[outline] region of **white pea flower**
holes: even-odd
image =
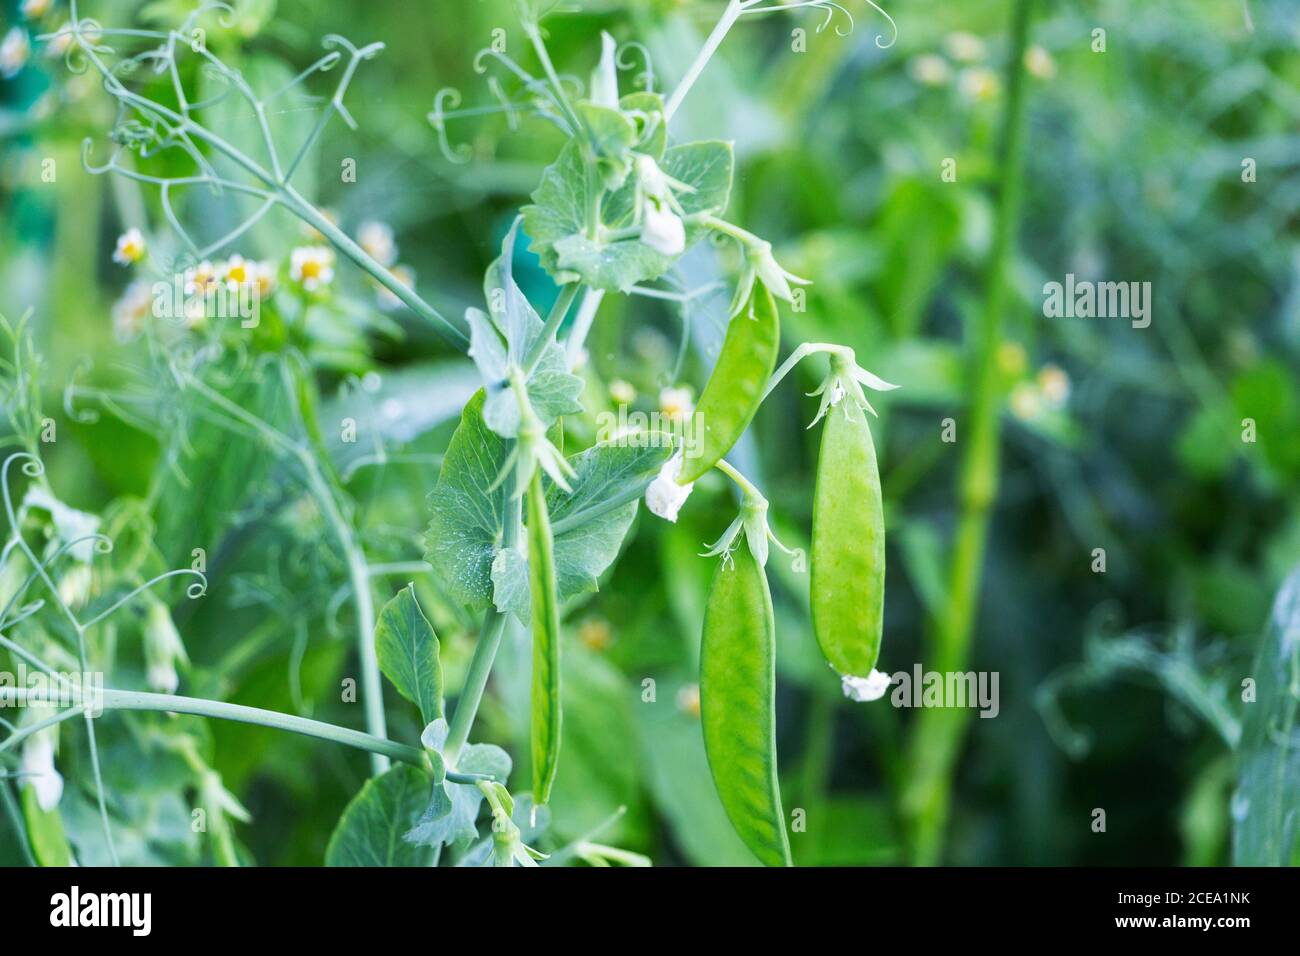
[[[131,227],[117,239],[115,250],[112,257],[115,262],[124,266],[139,262],[145,254],[146,242],[139,228]]]
[[[334,256],[332,250],[323,246],[296,247],[291,253],[290,266],[290,277],[308,291],[315,291],[331,282],[334,275]]]
[[[884,696],[892,681],[891,674],[872,669],[871,673],[866,677],[860,677],[849,675],[842,675],[842,689],[845,697],[858,702],[864,702],[876,700]]]
[[[394,240],[393,230],[385,223],[377,221],[366,221],[361,224],[358,230],[358,243],[367,254],[386,267],[391,266],[396,262],[398,250]]]
[[[0,44],[0,76],[8,80],[20,72],[28,60],[30,53],[30,43],[27,32],[23,29],[18,27],[13,27],[5,35]]]
[[[179,634],[171,618],[168,608],[160,602],[155,601],[150,604],[146,616],[143,641],[147,683],[152,690],[165,694],[174,694],[179,685],[179,677],[176,670],[176,662],[188,663],[187,655]]]
[[[590,99],[595,105],[611,109],[618,109],[619,105],[618,82],[616,64],[616,42],[608,32],[601,31],[602,52],[598,67],[592,72],[590,85],[591,93]]]
[[[34,788],[39,807],[45,811],[52,811],[59,805],[63,791],[63,778],[55,768],[54,759],[58,736],[57,727],[52,726],[29,735],[24,741],[19,771],[23,785]]]
[[[655,200],[647,199],[643,207],[640,240],[647,246],[665,256],[677,256],[685,250],[685,229],[681,218],[665,205],[661,206]]]
[[[675,523],[681,508],[693,489],[693,483],[681,484],[676,480],[680,474],[684,455],[679,451],[663,465],[658,475],[647,488],[645,498],[647,507],[655,515]]]

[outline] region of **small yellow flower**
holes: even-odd
[[[398,256],[392,229],[387,224],[377,221],[368,221],[362,223],[358,230],[357,237],[358,243],[367,254],[386,267],[394,265]]]
[[[257,292],[260,298],[265,298],[273,292],[277,281],[277,274],[275,265],[270,262],[263,261],[250,264],[256,285]]]
[[[248,261],[238,254],[233,254],[229,260],[219,266],[217,271],[228,288],[234,290],[252,281],[256,264]]]
[[[996,98],[1000,91],[1001,85],[999,78],[992,70],[984,67],[975,67],[964,70],[959,77],[959,87],[964,95],[977,102],[986,102]]]
[[[1019,419],[1027,421],[1037,418],[1042,410],[1042,397],[1037,386],[1028,382],[1021,382],[1014,387],[1011,394],[1010,405],[1012,413]]]
[[[403,304],[402,300],[391,290],[387,287],[377,283],[377,297],[382,308],[389,309],[400,308]],[[403,286],[407,288],[413,288],[415,280],[415,274],[409,266],[401,264],[392,267],[390,271],[394,278]]]
[[[985,45],[982,39],[968,32],[962,31],[957,31],[947,35],[943,40],[943,44],[950,57],[957,62],[972,63],[982,60],[985,55]]]
[[[628,381],[617,379],[610,382],[608,386],[608,392],[612,401],[619,405],[629,405],[635,400],[636,390]]]
[[[115,336],[119,342],[129,341],[138,335],[151,311],[153,298],[149,281],[138,279],[129,284],[121,296],[112,307],[112,316]]]
[[[698,684],[686,684],[676,694],[676,703],[679,710],[691,717],[696,718],[700,717],[700,692]]]
[[[19,10],[25,19],[31,20],[38,19],[44,15],[50,8],[52,4],[50,0],[23,0]]]
[[[139,262],[144,256],[146,249],[145,240],[139,228],[133,227],[118,237],[112,259],[122,266],[130,265]]]
[[[693,413],[694,407],[689,389],[668,387],[661,390],[659,398],[660,410],[671,422],[683,422]]]
[[[19,27],[13,27],[5,34],[3,39],[0,43],[0,76],[6,79],[12,78],[20,72],[27,62],[30,54],[30,43],[27,32]]]
[[[322,246],[297,247],[291,252],[290,269],[290,277],[308,291],[314,291],[330,283],[334,275],[334,254],[330,248]]]
[[[588,649],[595,652],[600,652],[608,649],[612,640],[612,632],[609,622],[602,618],[591,617],[583,620],[578,629],[578,637]]]
[[[1024,64],[1027,71],[1032,75],[1040,79],[1047,80],[1055,76],[1056,72],[1056,65],[1054,60],[1044,47],[1037,45],[1033,45],[1026,50],[1024,56]]]
[[[1043,397],[1048,405],[1053,408],[1062,408],[1069,397],[1071,386],[1069,377],[1065,371],[1053,364],[1047,364],[1038,372],[1037,381]]]
[[[195,266],[187,269],[183,275],[184,291],[187,296],[205,295],[214,288],[218,280],[218,275],[216,267],[210,260],[203,260]]]
[[[951,72],[948,62],[940,56],[933,54],[924,54],[913,57],[909,64],[909,71],[914,80],[924,85],[936,87],[946,85],[951,77]]]
[[[1013,341],[1003,341],[997,348],[996,356],[998,368],[1005,376],[1013,378],[1018,377],[1023,374],[1027,366],[1027,358],[1023,346]]]

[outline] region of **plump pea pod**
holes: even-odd
[[[531,698],[531,755],[534,801],[536,805],[547,804],[558,766],[562,718],[560,688],[560,639],[559,606],[552,534],[539,467],[533,475],[528,494],[528,558],[531,593],[531,614],[533,649],[533,676]]]
[[[749,304],[730,320],[719,358],[696,407],[696,418],[702,430],[696,437],[694,448],[688,444],[678,481],[684,484],[698,479],[726,455],[748,426],[758,409],[768,381],[773,372],[779,350],[780,336],[778,312],[772,296],[760,282],[756,282]]]
[[[811,607],[813,628],[824,656],[841,675],[869,676],[878,658],[882,634],[885,568],[883,507],[876,455],[865,412],[846,396],[825,416],[816,481],[811,542]]]
[[[772,603],[764,571],[743,543],[715,574],[705,613],[701,654],[701,718],[708,761],[720,799],[736,831],[758,859],[768,866],[788,866],[791,862],[778,783],[775,738],[775,630]]]

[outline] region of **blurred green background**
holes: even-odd
[[[955,770],[942,861],[959,864],[1221,864],[1229,861],[1241,679],[1249,677],[1275,591],[1300,558],[1300,284],[1300,68],[1295,4],[1282,0],[1146,3],[1064,1],[1037,5],[1025,65],[1025,171],[995,355],[1003,468],[987,540],[970,667],[1000,673],[1000,716],[970,722]],[[902,388],[875,403],[889,542],[883,670],[932,661],[929,635],[948,598],[949,545],[962,513],[957,476],[974,395],[971,368],[1005,170],[997,151],[1007,98],[1010,2],[887,1],[898,38],[884,19],[858,0],[845,0],[857,28],[814,9],[744,18],[673,123],[675,136],[734,139],[738,174],[727,217],[772,241],[781,264],[811,279],[805,312],[782,309],[784,350],[808,340],[850,344],[863,365]],[[46,411],[58,421],[58,440],[42,449],[62,500],[101,513],[123,496],[149,496],[158,551],[170,565],[185,566],[195,537],[212,542],[213,586],[199,605],[176,612],[193,663],[181,690],[360,726],[360,707],[338,702],[338,680],[353,673],[342,568],[310,506],[284,484],[266,448],[195,421],[178,467],[158,411],[83,419],[90,397],[63,398],[68,382],[144,395],[136,344],[115,341],[112,313],[129,280],[110,254],[127,225],[146,226],[152,244],[169,243],[156,189],[82,171],[81,139],[95,137],[94,162],[106,159],[115,106],[92,74],[74,75],[33,41],[30,57],[0,83],[0,309],[12,321],[31,309]],[[508,52],[533,63],[505,0],[435,0],[420,4],[252,0],[209,31],[208,45],[256,84],[278,85],[313,61],[325,33],[387,47],[359,69],[346,100],[359,129],[334,121],[309,157],[302,190],[351,232],[366,219],[388,222],[424,296],[450,315],[480,303],[483,269],[563,139],[537,118],[485,114],[448,122],[449,161],[427,116],[441,87],[458,88],[466,108],[495,102],[473,56],[503,28]],[[702,753],[695,682],[701,613],[713,563],[696,555],[731,519],[726,487],[706,479],[676,526],[643,515],[601,592],[566,609],[565,742],[552,810],[555,844],[580,837],[622,805],[628,812],[603,839],[670,865],[750,862],[715,798]],[[899,863],[911,860],[903,805],[916,712],[848,701],[818,657],[807,618],[806,581],[777,559],[769,567],[779,620],[779,752],[786,807],[807,810],[808,830],[791,834],[797,863]],[[373,290],[346,260],[338,265],[341,296],[308,347],[324,398],[322,421],[398,408],[419,424],[388,429],[389,444],[413,455],[437,456],[476,377],[409,313],[376,311]],[[318,864],[338,814],[366,777],[365,755],[270,731],[214,722],[205,732],[213,766],[254,817],[235,833],[259,864]],[[722,333],[726,292],[678,310],[649,299],[606,298],[587,346],[588,406],[595,412],[631,385],[638,409],[657,409],[665,387],[701,388]],[[372,563],[399,565],[376,579],[380,601],[412,578],[442,638],[449,687],[458,687],[476,627],[417,566],[436,465],[415,463],[352,476]],[[580,0],[545,22],[555,63],[585,79],[603,30],[646,44],[660,89],[671,89],[723,6],[708,0]],[[774,527],[788,545],[806,548],[817,451],[811,366],[768,400],[735,457],[771,499]],[[204,862],[186,827],[189,793],[135,725],[108,718],[105,765],[122,825],[140,862]],[[1152,323],[1043,316],[1042,286],[1065,277],[1152,283]],[[509,635],[474,737],[507,745],[521,766],[527,750],[527,636]],[[81,755],[68,739],[64,820],[84,863],[100,854]],[[106,26],[178,24],[191,3],[97,1],[80,8]],[[179,204],[186,225],[210,238],[239,217],[235,199],[194,192]],[[246,256],[283,257],[300,241],[298,223],[273,216],[237,244]],[[683,266],[690,287],[730,277],[721,251],[705,244]],[[54,29],[67,19],[66,0],[54,0],[35,28],[6,0],[3,31]],[[306,132],[320,105],[294,99],[271,119],[289,137]],[[534,259],[520,281],[542,309],[555,291]],[[390,701],[390,734],[413,741],[420,729],[409,711]],[[338,178],[345,158],[356,159],[356,183]],[[1106,809],[1106,832],[1093,832],[1093,809]],[[656,703],[642,701],[644,679],[655,680]],[[17,862],[6,832],[0,861]]]

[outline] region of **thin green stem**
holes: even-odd
[[[227,702],[180,696],[104,688],[94,703],[104,710],[142,711],[185,714],[245,723],[298,734],[345,745],[423,768],[427,767],[424,751],[420,748],[382,738],[363,732],[325,722]],[[44,702],[52,699],[49,692],[7,687],[0,689],[0,700],[8,704]],[[446,777],[453,782],[469,784],[484,779],[484,775],[449,772]]]
[[[686,72],[668,99],[664,111],[665,121],[670,121],[693,86],[743,11],[742,0],[729,0],[722,15]]]
[[[525,380],[533,374],[547,346],[555,339],[557,332],[580,288],[580,284],[575,282],[564,285],[551,309],[542,332],[531,348],[524,360]]]
[[[990,254],[985,305],[970,336],[974,396],[959,477],[960,513],[949,577],[948,600],[933,628],[933,669],[943,672],[962,671],[967,668],[980,588],[990,511],[997,494],[1000,455],[999,416],[1002,398],[995,355],[1002,336],[1008,266],[1013,253],[1022,186],[1025,97],[1023,64],[1033,0],[1015,0],[1007,63],[1008,93],[1004,115],[1001,166],[1003,173],[996,214],[996,230]],[[930,866],[940,860],[947,821],[952,777],[970,712],[960,708],[930,708],[919,714],[910,747],[908,782],[901,797],[901,810],[908,827],[913,862]]]

